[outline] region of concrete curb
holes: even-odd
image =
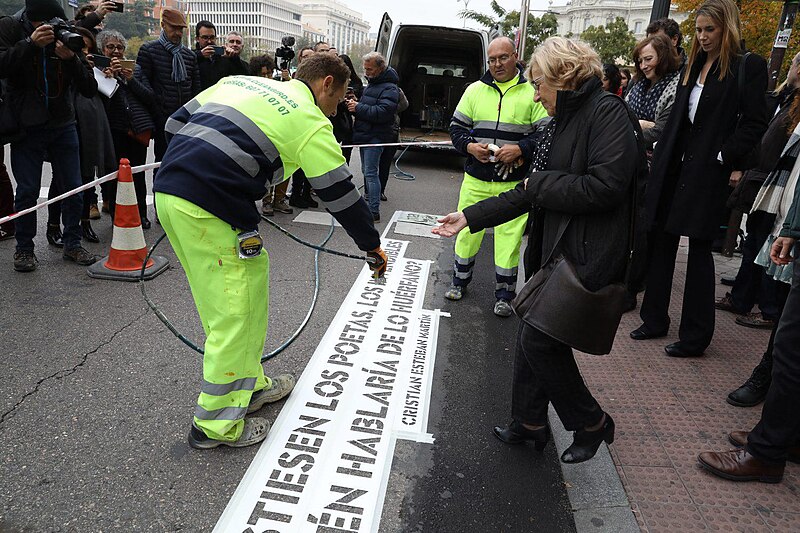
[[[588,532],[597,533],[639,533],[640,529],[632,512],[631,507],[618,473],[606,445],[602,445],[592,460],[577,464],[569,464],[561,463],[562,473],[578,533]],[[549,420],[558,456],[572,443],[572,434],[565,429],[551,405],[549,412]]]

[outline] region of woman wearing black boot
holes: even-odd
[[[544,266],[547,257],[561,255],[573,265],[580,281],[588,291],[595,291],[624,279],[627,268],[634,178],[637,173],[646,172],[644,145],[637,142],[638,124],[634,123],[621,99],[602,90],[602,66],[598,56],[588,45],[552,36],[533,52],[526,75],[536,90],[535,100],[543,105],[552,119],[543,129],[533,160],[528,178],[511,190],[444,217],[434,233],[450,238],[468,225],[473,233],[500,224],[530,211],[533,222],[524,259],[526,276],[530,277]],[[549,440],[548,406],[551,402],[566,429],[574,432],[574,441],[560,458],[565,463],[578,463],[592,458],[602,443],[614,442],[614,420],[604,412],[584,383],[570,346],[521,321],[517,338],[512,389],[512,422],[504,427],[494,427],[494,435],[507,444],[533,443],[541,451]]]

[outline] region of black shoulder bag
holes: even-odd
[[[631,186],[632,198],[628,242],[628,256],[624,281],[611,284],[596,291],[587,290],[577,275],[574,267],[564,255],[553,256],[572,218],[567,218],[560,226],[554,245],[540,269],[523,287],[511,303],[512,308],[519,318],[528,325],[577,350],[594,355],[604,355],[610,353],[625,305],[633,266],[637,210],[638,168]],[[644,149],[641,135],[634,125],[639,151]]]

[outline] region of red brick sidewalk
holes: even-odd
[[[666,356],[662,347],[676,340],[684,281],[686,248],[682,247],[679,254],[671,306],[672,327],[667,338],[635,342],[627,334],[640,325],[638,312],[627,313],[623,318],[612,354],[604,357],[579,356],[579,365],[588,384],[602,406],[614,416],[617,428],[616,439],[610,450],[641,530],[652,532],[719,531],[800,532],[800,467],[789,463],[782,483],[775,485],[756,483],[736,483],[713,477],[698,466],[696,457],[700,451],[732,449],[726,437],[730,430],[750,430],[760,418],[760,408],[737,408],[725,403],[726,394],[743,383],[759,360],[767,345],[770,331],[736,326],[732,313],[717,311],[715,337],[704,357],[695,359],[674,359]],[[715,256],[718,273],[735,274],[740,260]],[[718,296],[723,296],[727,287],[717,285]]]

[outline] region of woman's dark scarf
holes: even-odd
[[[651,81],[646,78],[636,83],[631,90],[627,98],[628,104],[635,114],[639,119],[654,122],[657,103],[666,88],[678,72],[674,72],[664,76],[651,86]]]

